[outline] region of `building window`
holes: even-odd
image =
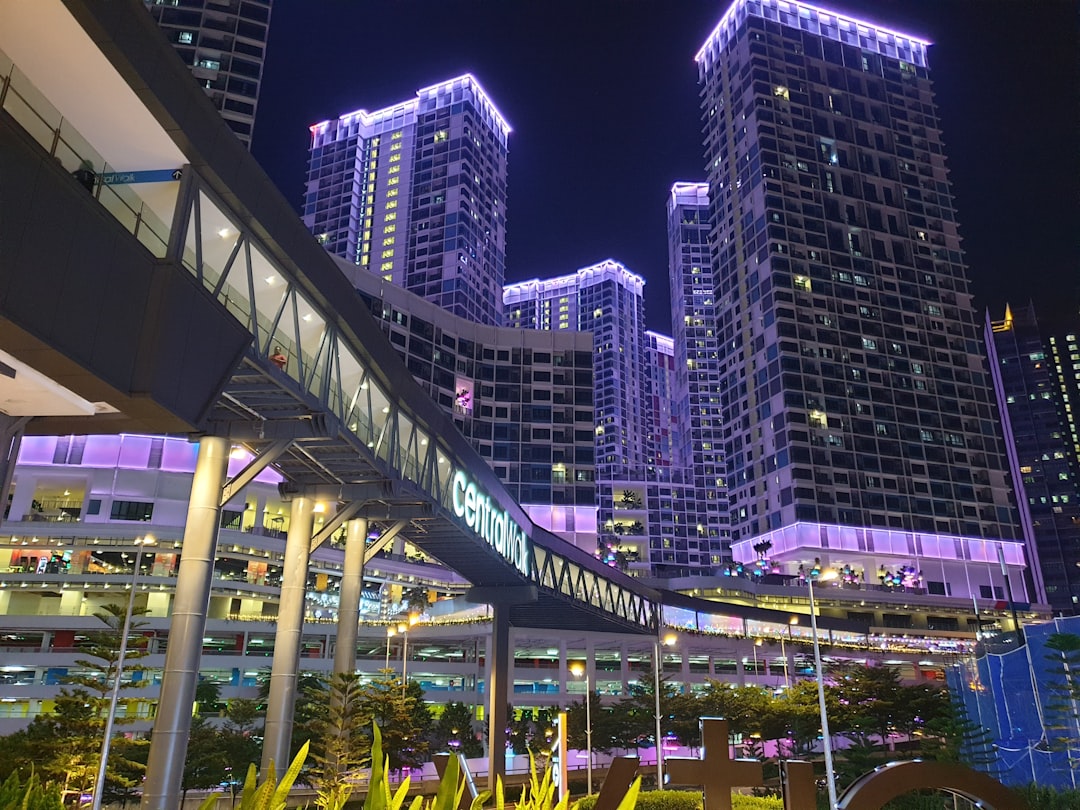
[[[138,502],[117,500],[113,502],[111,506],[110,518],[114,520],[143,521],[150,521],[152,517],[154,503],[150,502]]]

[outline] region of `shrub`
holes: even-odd
[[[61,792],[59,786],[54,784],[41,784],[36,775],[32,772],[25,782],[21,782],[17,771],[12,773],[0,786],[0,808],[18,808],[22,810],[62,810]]]
[[[783,810],[784,807],[782,798],[775,796],[760,797],[738,794],[734,794],[732,798],[733,802],[733,810]]]
[[[703,810],[703,795],[697,791],[659,790],[639,793],[634,810]],[[766,797],[762,798],[737,794],[732,794],[733,810],[783,810],[782,798],[777,797]],[[578,804],[577,810],[593,810],[597,797],[594,795],[583,797]]]

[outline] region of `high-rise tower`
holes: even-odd
[[[648,434],[643,393],[646,389],[644,304],[643,299],[644,280],[616,261],[610,259],[568,275],[507,285],[503,294],[507,326],[527,329],[584,331],[593,333],[594,362],[596,457],[597,474],[602,478],[619,475],[620,467],[644,467],[648,453]]]
[[[927,62],[926,41],[794,0],[736,0],[697,54],[710,199],[723,415],[733,546],[799,524],[799,542],[825,549],[901,542],[938,544],[934,537],[1019,538],[1002,439],[963,260]]]
[[[1007,309],[1002,321],[987,320],[986,336],[995,386],[1006,429],[1010,462],[1018,488],[1020,512],[1033,569],[1035,584],[1055,613],[1080,613],[1080,467],[1075,440],[1077,422],[1070,400],[1076,386],[1076,371],[1080,369],[1080,349],[1075,333],[1048,340],[1041,332],[1033,306]],[[1067,363],[1070,354],[1074,358],[1072,374]]]
[[[651,535],[655,533],[657,549],[662,544],[660,523],[650,519],[660,493],[656,485],[657,456],[663,456],[666,440],[653,431],[664,429],[650,420],[653,411],[671,413],[651,392],[657,387],[666,387],[666,376],[661,369],[657,377],[645,368],[650,351],[659,364],[670,357],[670,343],[661,336],[647,337],[644,320],[644,279],[610,258],[572,274],[508,285],[503,289],[506,325],[526,329],[588,332],[592,334],[594,381],[594,436],[599,544],[611,552],[611,559],[637,572],[653,572],[661,554],[653,552]],[[668,485],[666,519],[673,522],[670,489]],[[670,535],[665,539],[669,550],[675,545]]]
[[[696,540],[708,554],[713,568],[724,558],[730,559],[728,545],[728,515],[723,450],[724,445],[720,389],[720,359],[715,317],[714,286],[709,240],[710,230],[708,185],[703,183],[675,183],[667,201],[670,294],[675,365],[675,384],[673,388],[674,466],[686,469],[684,480],[691,488],[687,498],[689,525],[696,527]]]
[[[239,139],[250,149],[264,62],[272,0],[248,0],[225,2],[210,0],[145,0],[147,8]]]
[[[359,110],[313,125],[303,221],[329,251],[462,317],[480,324],[500,325],[505,268],[507,139],[511,129],[474,77],[466,75],[419,90],[415,98],[372,112]]]

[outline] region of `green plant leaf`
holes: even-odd
[[[428,810],[454,810],[458,805],[460,774],[460,764],[457,756],[451,756],[448,761],[446,769],[440,781],[437,793]]]
[[[641,778],[639,775],[634,781],[623,798],[618,805],[617,810],[634,810],[641,785]]]
[[[279,783],[274,790],[270,800],[270,807],[274,810],[283,810],[290,791],[307,758],[310,741],[303,744]],[[273,784],[273,780],[268,778],[267,784]]]

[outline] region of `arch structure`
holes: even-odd
[[[961,764],[912,760],[886,764],[861,777],[847,789],[838,802],[838,810],[877,810],[893,799],[915,790],[926,789],[942,790],[969,800],[985,810],[1029,810],[1021,797],[988,775]]]

